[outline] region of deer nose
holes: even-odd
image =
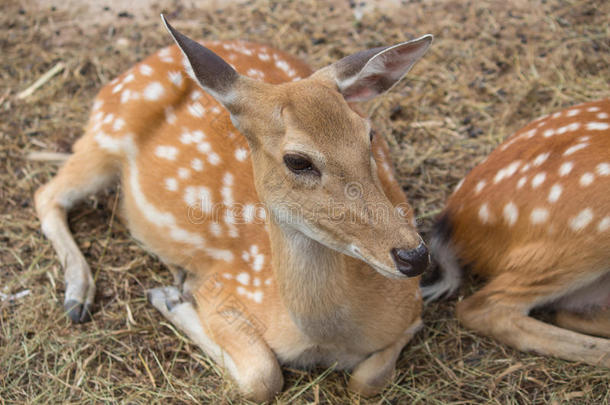
[[[429,253],[427,248],[423,242],[416,248],[412,250],[396,248],[391,249],[391,253],[398,270],[405,275],[409,277],[413,277],[421,275],[426,269],[429,263]]]

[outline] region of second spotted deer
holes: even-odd
[[[178,284],[148,291],[151,303],[229,373],[245,396],[255,400],[269,400],[282,388],[281,363],[302,367],[335,365],[351,372],[350,388],[366,396],[377,392],[390,382],[399,353],[421,325],[420,275],[428,265],[428,252],[414,226],[413,215],[392,173],[387,146],[382,136],[373,136],[370,121],[351,103],[368,100],[393,87],[428,49],[432,36],[390,46],[363,51],[315,72],[294,57],[264,45],[235,41],[196,43],[167,25],[178,46],[165,48],[127,71],[100,91],[84,134],[55,178],[36,192],[36,206],[43,231],[56,249],[66,273],[65,309],[76,323],[89,319],[95,288],[90,269],[74,241],[66,223],[67,211],[78,201],[120,179],[123,192],[123,210],[132,234],[174,271]]]
[[[495,338],[520,350],[527,350],[571,360],[610,367],[610,241],[610,99],[573,106],[538,119],[511,136],[465,178],[450,198],[437,225],[431,248],[441,267],[440,279],[422,289],[428,300],[453,293],[459,286],[462,276],[462,267],[467,265],[472,271],[489,280],[482,289],[457,304],[457,317],[465,326]],[[529,314],[535,307],[556,310],[556,326],[533,318]]]

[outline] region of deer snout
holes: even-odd
[[[421,275],[425,271],[429,264],[429,253],[427,248],[422,241],[416,249],[409,249],[395,248],[391,249],[391,254],[398,270],[403,274],[409,277],[413,277]]]

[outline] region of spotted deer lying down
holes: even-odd
[[[268,400],[283,387],[280,363],[303,367],[335,365],[351,372],[350,389],[366,395],[375,394],[390,381],[399,353],[421,325],[421,300],[418,277],[428,265],[428,252],[416,230],[411,209],[393,175],[387,145],[381,136],[374,136],[369,121],[350,103],[366,101],[386,91],[402,78],[427,49],[432,39],[429,35],[397,45],[358,52],[314,73],[296,58],[266,46],[237,41],[196,43],[166,24],[177,45],[166,48],[133,67],[103,88],[97,97],[84,136],[75,144],[74,151],[55,178],[36,192],[36,207],[43,231],[56,249],[66,273],[65,308],[72,321],[87,321],[94,301],[94,281],[89,267],[70,234],[66,221],[67,211],[78,201],[120,179],[123,193],[122,208],[131,233],[173,270],[178,284],[148,291],[149,300],[159,311],[229,373],[245,396],[255,400]]]
[[[461,265],[469,265],[473,272],[488,279],[487,285],[473,295],[457,304],[457,317],[467,327],[497,339],[520,350],[529,350],[566,359],[610,367],[610,336],[610,100],[602,100],[572,107],[534,121],[510,137],[464,179],[450,198],[436,226],[431,249],[441,268],[441,275],[436,282],[423,288],[423,294],[429,300],[456,292],[462,277]],[[556,326],[534,319],[527,314],[537,306],[556,310]]]

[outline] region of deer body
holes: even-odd
[[[95,288],[88,266],[73,240],[66,225],[66,213],[75,202],[120,178],[123,188],[123,213],[132,234],[174,271],[176,286],[153,289],[147,294],[153,305],[230,373],[244,395],[256,400],[268,400],[283,386],[279,363],[301,366],[330,365],[353,371],[350,387],[361,394],[374,394],[389,382],[398,354],[422,323],[418,278],[427,263],[427,252],[412,224],[412,213],[391,171],[387,145],[380,135],[369,140],[369,122],[348,102],[365,100],[384,91],[402,77],[427,48],[430,38],[353,55],[312,75],[308,66],[291,56],[265,46],[243,42],[211,42],[202,47],[167,26],[179,45],[165,48],[124,73],[99,92],[84,136],[74,145],[74,152],[55,178],[36,193],[36,206],[45,235],[52,241],[66,271],[66,310],[74,321],[87,321]],[[385,209],[385,221],[372,219],[369,203]],[[336,211],[356,221],[333,222],[331,214]],[[346,185],[356,185],[357,198],[345,198]],[[384,81],[369,80],[372,72]],[[373,61],[377,70],[366,70]]]
[[[570,107],[534,121],[510,137],[468,175],[450,198],[438,224],[432,244],[443,271],[441,279],[432,285],[424,287],[424,295],[432,299],[456,290],[461,277],[460,265],[468,264],[472,271],[489,280],[485,287],[457,305],[457,316],[464,325],[522,350],[531,350],[568,359],[610,367],[610,341],[601,337],[610,338],[610,99]],[[537,307],[546,307],[557,311],[557,327],[528,317],[529,310]]]

